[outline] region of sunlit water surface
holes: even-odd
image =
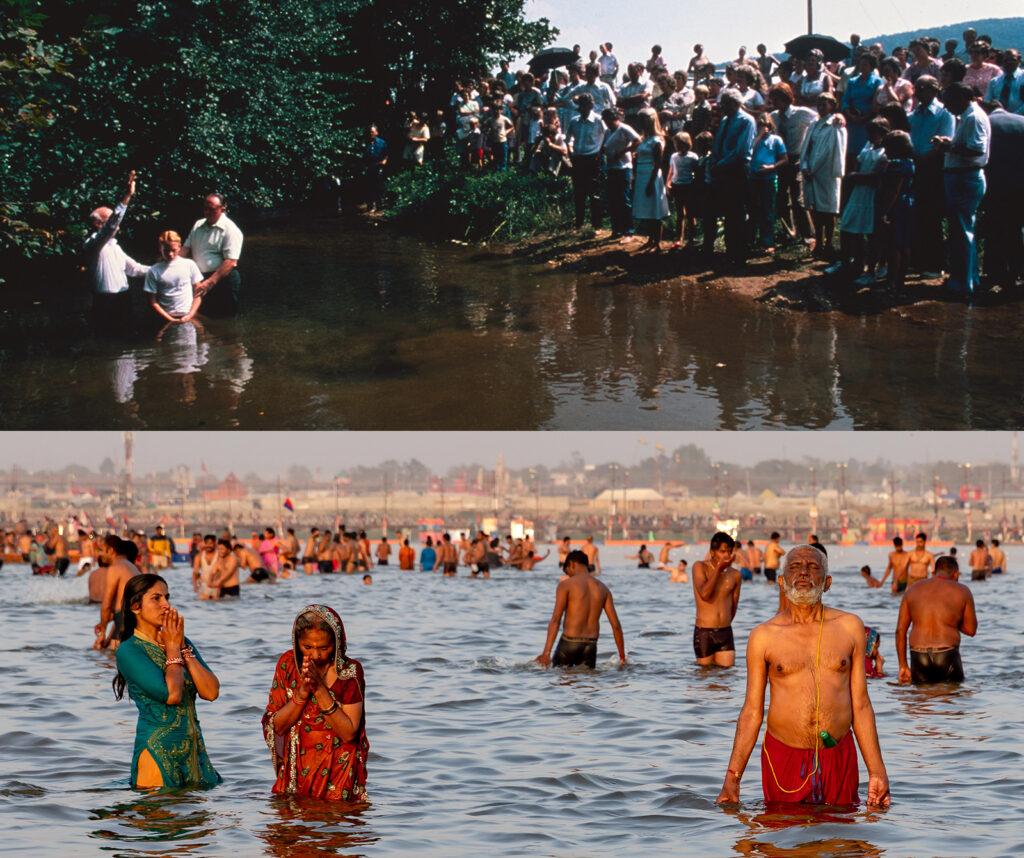
[[[884,564],[884,550],[832,549],[836,580],[827,600],[882,629],[887,678],[868,681],[894,801],[887,813],[766,815],[760,797],[759,752],[750,758],[739,811],[715,806],[743,696],[746,669],[697,669],[692,660],[693,597],[690,585],[670,585],[664,572],[634,570],[621,548],[605,548],[605,574],[624,626],[630,663],[620,669],[607,625],[603,626],[597,671],[542,670],[530,662],[542,647],[558,575],[549,562],[530,574],[498,570],[491,580],[447,579],[427,573],[378,572],[369,588],[356,576],[301,577],[275,586],[247,587],[239,602],[215,604],[195,601],[183,569],[169,572],[171,594],[186,618],[186,629],[222,682],[221,697],[198,705],[207,747],[225,782],[212,790],[146,795],[127,787],[136,709],[111,697],[112,657],[89,649],[98,608],[85,604],[85,579],[33,579],[22,565],[0,571],[0,719],[0,816],[4,833],[0,851],[21,855],[399,855],[988,856],[1024,854],[1024,795],[1019,737],[1024,729],[1020,580],[1024,551],[1010,550],[1010,575],[973,586],[981,632],[962,646],[968,681],[960,687],[898,687],[893,637],[898,602],[886,591],[865,589],[855,571],[863,563]],[[371,806],[355,813],[321,803],[271,798],[272,768],[259,726],[276,657],[288,647],[291,621],[303,604],[324,601],[344,615],[352,654],[366,667]],[[744,586],[735,628],[741,654],[751,627],[775,613],[777,590],[759,580]],[[693,548],[680,551],[692,561],[701,557]]]

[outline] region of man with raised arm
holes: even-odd
[[[589,573],[588,556],[578,549],[568,554],[563,568],[566,574],[557,586],[555,606],[549,625],[544,651],[534,660],[544,666],[574,666],[583,664],[591,668],[596,667],[597,647],[602,611],[606,614],[611,625],[621,664],[626,664],[624,638],[609,588]],[[553,658],[550,654],[564,616],[564,628]]]
[[[899,681],[919,684],[949,681],[962,682],[964,677],[959,648],[962,633],[973,637],[978,629],[973,597],[969,588],[957,582],[960,574],[955,558],[944,556],[935,561],[935,576],[908,589],[901,603],[896,631],[896,645],[899,662]],[[910,662],[906,654],[909,630]]]
[[[731,624],[737,610],[741,584],[741,575],[732,565],[735,555],[735,541],[726,533],[716,532],[711,540],[708,559],[693,564],[693,585],[696,607],[696,618],[694,632],[694,651],[699,665],[714,664],[725,667],[732,667],[735,661],[735,648]]]
[[[867,806],[889,806],[889,783],[880,750],[873,710],[868,696],[865,675],[865,628],[858,616],[823,606],[822,595],[831,585],[826,555],[805,544],[788,552],[779,582],[787,598],[787,608],[751,631],[746,654],[748,674],[745,701],[738,720],[733,748],[718,803],[739,801],[739,784],[762,725],[766,684],[771,683],[771,695],[761,761],[763,795],[766,801],[832,805],[859,805],[857,753],[853,743],[854,735],[869,773]]]

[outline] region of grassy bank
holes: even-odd
[[[452,153],[444,158],[390,178],[387,188],[387,220],[399,228],[435,238],[479,242],[491,240],[512,242],[568,228],[572,222],[572,188],[569,178],[521,173],[517,167],[500,173],[460,165]]]

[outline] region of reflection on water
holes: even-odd
[[[150,334],[121,342],[95,340],[82,326],[53,335],[53,321],[39,307],[17,307],[18,327],[5,332],[2,393],[6,428],[291,428],[516,429],[624,428],[731,429],[787,427],[890,429],[1017,428],[1024,378],[1024,353],[1014,345],[1024,333],[1024,306],[1015,302],[985,309],[932,301],[864,313],[787,311],[721,290],[698,275],[656,284],[615,272],[609,277],[451,246],[429,244],[354,220],[290,220],[249,232],[243,264],[245,310],[242,317],[175,326],[158,342]]]
[[[247,586],[234,604],[196,601],[186,568],[167,572],[171,597],[185,616],[187,632],[221,680],[221,697],[197,706],[209,754],[225,781],[204,791],[135,793],[127,788],[136,718],[134,705],[111,698],[111,656],[90,650],[97,608],[86,604],[86,579],[37,579],[21,564],[0,569],[0,811],[6,852],[50,858],[72,854],[238,856],[523,856],[908,856],[1020,854],[1019,820],[1024,809],[1024,762],[1017,738],[1024,729],[1024,679],[1019,664],[1022,585],[1012,574],[973,584],[980,632],[961,646],[967,680],[962,687],[903,688],[894,682],[897,602],[887,591],[865,588],[857,570],[884,558],[886,549],[836,548],[829,553],[836,579],[825,599],[880,629],[889,678],[868,681],[893,797],[888,811],[766,807],[761,797],[759,752],[752,754],[737,807],[716,806],[745,689],[745,669],[696,669],[691,646],[693,590],[624,559],[630,548],[602,547],[602,565],[624,628],[629,664],[621,668],[606,624],[595,670],[543,670],[531,661],[542,647],[559,574],[550,561],[529,574],[497,569],[489,581],[377,569],[372,589],[355,576],[300,576],[273,587]],[[344,614],[350,654],[366,667],[370,805],[345,807],[270,795],[273,774],[259,724],[276,660],[288,647],[294,613],[310,602],[326,602]],[[756,580],[743,586],[734,629],[740,655],[752,628],[776,613],[778,589]],[[1009,548],[1009,568],[1024,568],[1024,549]],[[866,795],[867,774],[861,765],[861,797]]]

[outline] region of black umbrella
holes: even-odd
[[[581,57],[569,48],[551,47],[540,51],[529,61],[528,65],[531,72],[535,75],[553,69],[565,66],[569,66],[580,61]]]
[[[848,58],[851,52],[851,48],[833,37],[819,34],[808,34],[796,37],[785,44],[786,51],[792,56],[802,59],[811,51],[816,49],[822,52],[826,61],[838,61]]]

